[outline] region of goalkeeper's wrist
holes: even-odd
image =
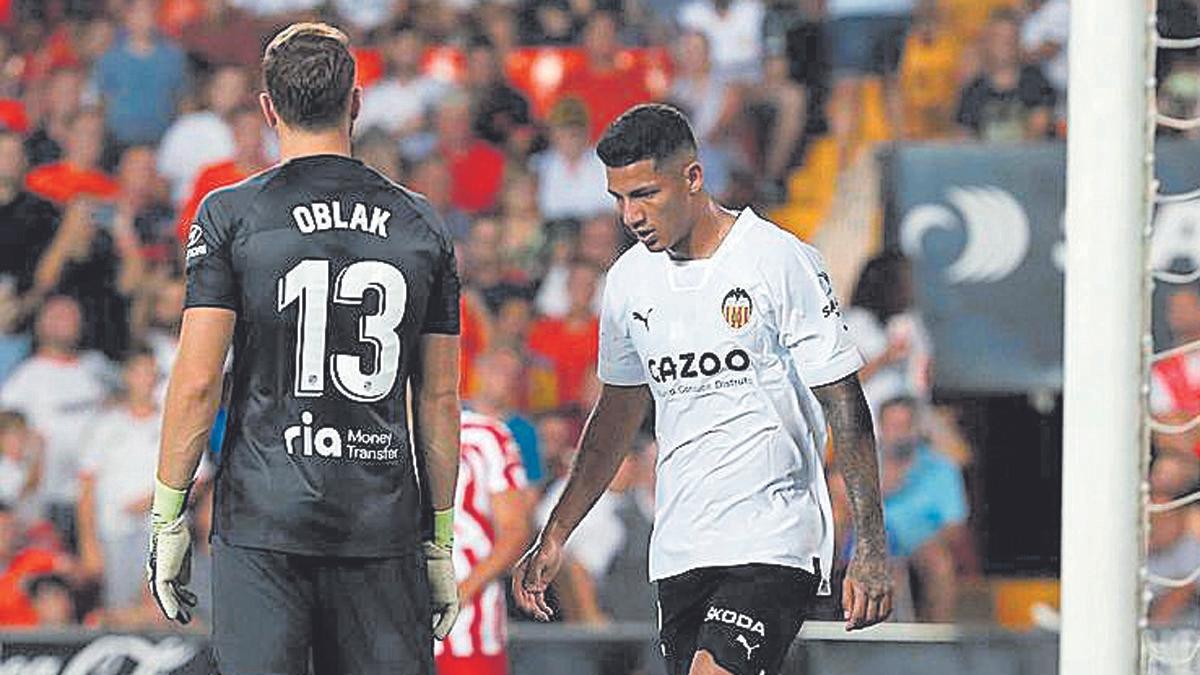
[[[433,511],[433,537],[432,541],[435,545],[448,550],[452,550],[454,538],[454,508]]]
[[[188,493],[187,489],[181,490],[168,486],[156,477],[151,512],[152,525],[159,526],[170,522],[176,519],[182,514],[185,507]]]

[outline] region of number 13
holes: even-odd
[[[374,368],[364,371],[363,357],[347,354],[330,354],[329,371],[335,387],[348,398],[357,402],[376,402],[388,396],[394,387],[399,369],[401,342],[396,330],[405,315],[407,294],[406,280],[398,268],[380,261],[358,261],[344,268],[334,282],[332,301],[342,305],[361,305],[369,289],[378,295],[378,310],[359,319],[359,341],[375,346]],[[321,396],[325,390],[326,333],[330,298],[330,261],[322,259],[308,259],[300,262],[279,279],[277,311],[282,311],[294,302],[298,302],[294,392],[297,397]]]

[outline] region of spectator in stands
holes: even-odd
[[[496,206],[504,179],[505,159],[503,154],[490,144],[474,135],[469,97],[464,93],[459,92],[446,97],[438,107],[435,118],[437,138],[437,151],[445,160],[451,176],[451,202],[457,208],[472,215],[490,211]]]
[[[229,158],[234,152],[234,141],[230,119],[239,106],[246,103],[249,91],[249,76],[241,66],[229,65],[217,69],[209,76],[203,88],[202,108],[176,118],[163,137],[157,153],[158,172],[170,183],[172,204],[182,204],[187,199],[198,174],[205,166]]]
[[[571,13],[569,0],[546,0],[541,2],[527,3],[524,12],[518,23],[522,30],[521,40],[523,44],[564,46],[576,43],[580,28]]]
[[[529,390],[535,383],[519,353],[510,349],[494,348],[478,357],[475,364],[477,383],[469,403],[471,410],[503,422],[515,440],[526,476],[532,484],[542,481],[543,471],[538,445],[537,431],[531,419],[520,412],[529,408],[525,401],[529,398]]]
[[[677,70],[673,79],[670,95],[673,101],[688,111],[697,139],[704,146],[722,143],[733,131],[733,125],[742,105],[739,90],[722,74],[716,71],[712,60],[709,39],[702,30],[689,30],[681,35],[676,42],[675,47]]]
[[[153,485],[146,479],[156,470],[162,413],[157,399],[159,372],[154,353],[147,348],[135,348],[124,361],[122,398],[91,422],[87,447],[80,461],[78,515],[80,555],[84,571],[102,583],[104,605],[116,607],[132,604],[137,600],[144,582],[140,575],[127,572],[139,568],[143,556],[142,545],[149,538],[149,522],[146,517],[153,494]]]
[[[1059,99],[1064,99],[1067,91],[1068,67],[1068,55],[1067,50],[1069,27],[1069,0],[1030,0],[1031,10],[1025,18],[1020,29],[1020,37],[1021,47],[1025,54],[1025,61],[1039,67],[1042,74],[1054,89]]]
[[[535,276],[540,276],[546,239],[542,218],[538,203],[538,183],[535,174],[527,171],[516,170],[507,173],[503,190],[499,217],[503,240],[502,245],[504,258],[511,264],[526,270]]]
[[[615,622],[650,623],[658,619],[653,584],[648,581],[649,543],[653,525],[655,465],[658,446],[652,437],[640,437],[634,441],[634,449],[626,456],[613,479],[608,491],[616,501],[615,512],[624,532],[623,542],[607,572],[598,585],[598,602],[603,614]],[[658,659],[657,649],[647,649],[640,645],[622,645],[606,651],[602,672],[644,673],[647,666]]]
[[[47,550],[23,546],[21,540],[21,528],[14,512],[8,504],[0,503],[0,628],[27,628],[38,626],[38,613],[29,596],[29,582],[38,576],[53,572],[61,566],[54,554]]]
[[[1200,413],[1200,348],[1186,350],[1154,363],[1151,370],[1150,410],[1157,421],[1172,425],[1185,425]],[[1170,286],[1164,302],[1172,347],[1182,347],[1200,340],[1200,288],[1195,284]],[[1200,458],[1200,431],[1192,429],[1178,434],[1155,433],[1153,439],[1156,446],[1161,449],[1194,454]]]
[[[185,51],[202,66],[209,69],[227,65],[232,65],[250,68],[260,65],[263,53],[263,36],[269,26],[235,6],[231,0],[204,0],[202,13],[198,21],[187,25],[180,38]]]
[[[58,218],[58,211],[53,205],[26,190],[24,186],[26,164],[20,135],[6,131],[0,131],[0,278],[14,296],[19,297],[29,292],[33,285],[36,262],[52,241]],[[11,328],[24,315],[23,310],[7,328]]]
[[[947,13],[936,0],[920,0],[915,8],[912,28],[906,41],[900,68],[900,93],[903,105],[904,139],[925,140],[950,136],[954,133],[954,116],[961,79],[964,44],[963,37],[955,32],[945,17]]]
[[[565,409],[552,409],[539,416],[537,422],[539,445],[547,483],[565,480],[569,473],[575,450],[575,446],[580,428],[577,418]]]
[[[423,159],[412,169],[409,183],[412,188],[426,197],[432,208],[439,214],[456,241],[466,240],[472,228],[471,217],[452,203],[452,179],[446,159],[436,154],[431,154]]]
[[[897,572],[897,587],[905,587],[910,565],[919,578],[922,597],[918,604],[918,616],[925,621],[948,622],[953,620],[957,599],[957,578],[954,551],[966,534],[967,505],[962,477],[958,467],[932,449],[918,424],[916,403],[911,399],[895,399],[883,404],[880,411],[879,437],[883,460],[881,486],[884,499],[884,519],[891,553],[901,565]]]
[[[1200,566],[1200,540],[1187,524],[1195,515],[1195,506],[1183,506],[1178,508],[1151,514],[1147,567],[1152,575],[1168,579],[1186,579]],[[1150,476],[1151,503],[1162,504],[1190,494],[1200,486],[1195,455],[1168,452],[1159,455],[1153,463]],[[1150,583],[1149,590],[1152,595],[1149,611],[1149,621],[1156,626],[1176,626],[1185,625],[1193,628],[1200,624],[1200,598],[1197,594],[1197,583],[1193,582],[1176,588]]]
[[[751,128],[746,133],[752,141],[755,151],[752,166],[759,179],[759,193],[769,201],[776,203],[783,201],[786,196],[785,185],[788,170],[800,162],[799,144],[807,123],[806,117],[807,93],[803,86],[791,78],[789,63],[785,54],[780,51],[769,53],[764,64],[762,81],[749,89]]]
[[[593,216],[582,223],[577,246],[579,257],[601,271],[601,282],[597,286],[597,295],[593,304],[598,314],[600,306],[603,273],[614,263],[621,252],[621,237],[627,234],[614,216],[607,211]]]
[[[76,623],[76,613],[72,587],[65,576],[53,573],[34,576],[28,583],[28,593],[31,604],[37,617],[37,627],[44,630],[62,629]]]
[[[36,322],[37,352],[23,363],[4,384],[0,392],[0,406],[21,412],[36,432],[45,440],[43,481],[37,498],[45,513],[54,523],[68,546],[73,546],[75,537],[75,505],[78,494],[76,479],[80,458],[89,440],[91,418],[107,394],[107,390],[95,372],[94,360],[84,358],[78,350],[82,318],[78,303],[67,297],[58,296],[50,299],[43,306]]]
[[[498,222],[494,218],[482,217],[473,222],[468,240],[461,250],[462,254],[459,259],[463,261],[462,276],[469,288],[479,296],[489,317],[494,315],[504,299],[514,293],[524,292],[528,287],[528,281],[524,276],[524,272],[507,266],[502,256],[501,244],[502,240]]]
[[[112,232],[122,232],[127,229],[134,232],[141,247],[141,257],[157,261],[172,260],[176,258],[177,243],[174,231],[174,211],[168,202],[165,184],[157,172],[155,152],[151,146],[131,146],[122,153],[116,175],[121,190],[112,205],[100,205],[97,209],[97,227]]]
[[[530,514],[532,503],[519,451],[507,428],[496,418],[472,412],[463,412],[458,497],[455,501],[455,547],[461,554],[455,556],[455,570],[458,583],[458,600],[463,610],[453,629],[444,641],[436,641],[434,648],[438,672],[444,675],[498,674],[507,672],[505,590],[501,580],[521,555],[530,538]]]
[[[610,488],[601,494],[593,507],[579,524],[566,546],[563,567],[553,585],[559,599],[563,619],[568,622],[595,625],[605,625],[612,619],[604,613],[600,603],[599,589],[625,543],[626,534],[619,510],[621,496]],[[562,478],[548,486],[535,511],[535,522],[539,528],[544,526],[566,483]],[[570,453],[575,454],[572,446]]]
[[[179,278],[169,278],[155,285],[153,296],[149,309],[146,328],[141,334],[147,347],[154,353],[159,373],[165,375],[170,373],[173,367],[178,344],[179,332],[181,326],[183,306],[186,290],[183,280]],[[160,381],[160,394],[165,396],[165,376]]]
[[[129,336],[129,299],[140,286],[146,267],[140,251],[140,242],[132,221],[127,218],[101,219],[98,215],[98,204],[80,198],[67,206],[55,237],[40,260],[35,275],[35,292],[42,294],[58,293],[74,297],[82,308],[84,320],[81,346],[90,349],[99,349],[112,358],[119,358],[125,349]],[[112,230],[100,229],[99,222],[111,222]]]
[[[570,302],[568,283],[572,264],[577,259],[594,266],[600,273],[592,303],[593,311],[598,314],[601,306],[604,274],[619,255],[619,238],[625,235],[614,218],[608,214],[598,214],[581,223],[577,236],[570,236],[563,231],[552,242],[552,259],[542,279],[536,299],[538,312],[551,317],[563,317],[568,313]]]
[[[232,155],[201,168],[192,184],[187,200],[180,206],[176,223],[175,232],[180,242],[186,242],[196,213],[204,197],[211,191],[243,180],[266,167],[268,162],[263,149],[263,123],[260,111],[253,106],[244,105],[237,108],[229,118],[233,141]]]
[[[601,606],[607,615],[616,621],[645,622],[654,621],[656,616],[652,585],[647,578],[649,554],[649,542],[653,524],[657,443],[652,436],[642,436],[635,440],[633,451],[626,456],[613,479],[609,489],[617,498],[616,512],[626,534],[623,546],[602,582],[599,594]]]
[[[43,106],[38,127],[25,139],[25,150],[30,166],[36,166],[60,160],[70,132],[71,121],[81,108],[81,94],[84,88],[85,79],[81,71],[76,68],[60,68],[51,73],[45,86]]]
[[[17,512],[19,519],[32,520],[37,518],[35,498],[41,486],[44,467],[43,444],[40,436],[32,430],[22,413],[4,409],[0,414],[0,503],[8,504]]]
[[[377,130],[361,135],[354,144],[354,156],[390,180],[397,182],[403,181],[399,149],[395,143],[386,133]]]
[[[631,106],[652,100],[647,86],[645,70],[630,61],[617,59],[622,47],[618,39],[618,18],[611,12],[595,11],[588,20],[583,35],[583,45],[588,60],[565,78],[560,89],[562,97],[575,96],[584,102],[590,123],[590,140],[595,143],[609,123]]]
[[[472,42],[467,53],[466,83],[471,96],[474,115],[473,128],[479,137],[516,157],[527,157],[534,140],[535,131],[532,122],[529,102],[525,96],[506,81],[503,69],[504,64],[494,46],[483,37]]]
[[[153,0],[130,0],[123,10],[125,32],[98,61],[94,75],[95,84],[104,101],[108,128],[118,145],[156,143],[166,130],[175,112],[175,107],[186,89],[185,55],[176,44],[157,33],[155,20],[156,4]]]
[[[926,371],[929,363],[929,347],[919,317],[912,307],[912,282],[909,264],[899,253],[885,253],[866,261],[851,295],[851,306],[844,311],[843,320],[867,363],[859,372],[865,395],[877,417],[881,403],[897,397],[922,397],[928,392]]]
[[[26,188],[31,192],[60,206],[82,195],[107,201],[115,198],[120,189],[119,184],[99,167],[104,147],[104,119],[97,109],[82,109],[74,115],[69,124],[69,133],[65,142],[63,158],[58,161],[41,165],[30,171],[26,178]]]
[[[869,80],[877,79],[882,81],[888,121],[895,127],[902,127],[902,111],[896,74],[900,63],[913,8],[913,0],[829,0],[825,3],[828,16],[826,30],[833,73],[833,88],[829,107],[830,123],[841,153],[846,157],[857,124],[865,87]]]
[[[558,101],[552,109],[548,118],[550,145],[548,150],[533,159],[538,178],[538,207],[542,217],[548,220],[572,219],[583,220],[597,213],[611,211],[612,199],[607,192],[605,168],[588,141],[588,121],[587,110],[579,98],[567,97]]]
[[[421,71],[421,61],[425,47],[424,36],[410,23],[401,23],[394,27],[385,47],[387,74],[385,78],[365,89],[360,113],[355,122],[356,131],[363,132],[373,127],[381,128],[396,138],[409,136],[424,128],[427,116],[449,92],[447,85]]]
[[[716,72],[726,81],[758,82],[762,77],[762,67],[764,51],[763,38],[764,33],[765,3],[760,0],[692,0],[679,9],[679,23],[685,30],[701,32],[707,37],[712,49],[712,59]]]
[[[1200,54],[1193,51],[1174,54],[1169,66],[1160,66],[1161,77],[1157,92],[1158,112],[1163,115],[1185,120],[1197,117],[1200,112]],[[1159,133],[1175,137],[1196,138],[1200,135],[1200,129],[1176,129],[1163,127]]]
[[[352,35],[363,34],[380,28],[393,19],[397,10],[395,0],[332,0],[331,4],[337,15],[345,21],[353,32]]]
[[[982,70],[979,76],[965,87],[961,94],[956,119],[966,132],[978,139],[989,142],[1008,142],[1044,138],[1054,134],[1053,115],[1056,98],[1054,89],[1036,66],[1023,65],[1020,59],[1018,19],[1014,13],[1004,11],[994,13],[983,36]]]
[[[558,406],[582,406],[591,402],[583,400],[583,389],[586,377],[596,364],[599,321],[593,303],[600,274],[593,265],[580,261],[571,266],[567,283],[568,307],[566,314],[561,318],[546,317],[536,321],[529,338],[529,350],[547,359],[555,369],[559,395]]]

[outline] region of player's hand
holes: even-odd
[[[883,621],[889,617],[892,610],[892,582],[888,567],[886,554],[863,554],[859,548],[855,554],[848,568],[843,585],[843,605],[847,631],[865,628]]]
[[[519,560],[513,570],[512,579],[514,598],[521,609],[540,621],[546,622],[551,620],[553,612],[545,600],[545,593],[550,583],[558,573],[563,561],[562,547],[552,539],[540,538],[532,548]]]
[[[191,619],[190,609],[196,606],[196,595],[186,588],[190,580],[191,536],[186,520],[186,514],[181,514],[170,522],[153,524],[147,568],[149,588],[162,613],[168,619],[187,625]]]
[[[439,640],[443,640],[450,633],[459,612],[459,604],[456,579],[452,559],[452,550],[426,540],[423,544],[431,595],[431,603],[433,626],[433,636]]]

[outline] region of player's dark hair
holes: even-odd
[[[263,60],[263,72],[267,91],[278,115],[288,126],[309,130],[317,130],[339,125],[345,117],[356,75],[355,62],[349,50],[349,39],[339,30],[325,23],[295,23],[278,33],[266,48]]]
[[[624,112],[608,126],[598,144],[596,152],[605,165],[611,168],[624,167],[643,160],[652,159],[656,166],[661,162],[675,157],[682,152],[695,153],[697,146],[694,133],[686,117],[677,107],[659,103],[637,105]]]

